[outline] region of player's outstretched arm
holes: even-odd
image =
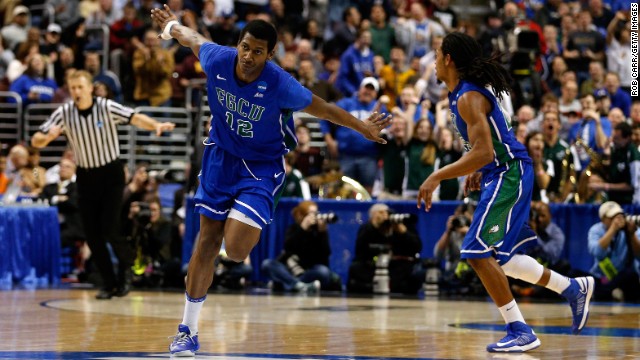
[[[304,111],[319,118],[326,119],[336,124],[351,128],[361,133],[365,138],[378,143],[386,144],[386,141],[380,137],[380,132],[390,124],[392,116],[375,112],[364,121],[359,120],[343,109],[333,104],[328,103],[318,96],[313,95],[312,102]]]
[[[162,9],[151,9],[151,18],[164,32],[158,36],[169,40],[169,36],[176,39],[183,46],[191,48],[195,55],[199,58],[199,51],[202,44],[210,41],[196,31],[186,26],[179,24],[177,16],[171,12],[170,8],[165,4]],[[168,24],[170,29],[166,29]]]

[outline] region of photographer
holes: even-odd
[[[462,204],[456,208],[454,214],[449,217],[447,221],[447,228],[434,247],[434,258],[439,264],[445,262],[440,268],[443,274],[439,280],[439,286],[448,288],[454,292],[468,292],[469,286],[474,280],[479,281],[475,273],[466,262],[460,262],[460,251],[463,240],[469,229],[474,210],[473,205],[467,204]],[[484,293],[481,284],[478,288]]]
[[[531,206],[529,226],[537,235],[537,245],[529,250],[527,254],[536,259],[547,268],[563,273],[568,273],[568,263],[560,258],[564,248],[565,240],[565,236],[562,230],[556,223],[552,222],[551,212],[548,204],[534,201]]]
[[[262,268],[276,284],[281,284],[286,291],[305,292],[313,292],[318,291],[320,286],[326,290],[342,290],[340,277],[329,269],[329,257],[331,252],[327,228],[327,224],[335,219],[328,214],[318,214],[318,205],[312,201],[302,201],[292,211],[292,216],[296,222],[289,227],[286,233],[283,252],[275,259],[267,259],[263,261]]]
[[[373,205],[369,211],[369,221],[361,226],[358,232],[354,257],[349,270],[349,277],[348,290],[354,292],[364,292],[371,293],[373,289],[373,279],[376,267],[376,258],[381,254],[390,254],[389,271],[391,292],[416,293],[423,282],[425,273],[419,263],[417,258],[422,249],[422,243],[416,234],[409,230],[403,221],[391,221],[389,207],[385,204],[378,203]]]
[[[129,242],[134,248],[135,258],[133,268],[134,283],[137,285],[148,286],[161,286],[164,280],[164,268],[172,262],[175,258],[171,253],[171,222],[162,215],[160,199],[155,195],[152,194],[145,197],[143,202],[136,201],[132,203],[130,207],[129,216],[133,224],[133,230],[130,236]]]
[[[595,262],[590,272],[596,278],[596,290],[595,295],[597,300],[611,300],[612,298],[617,300],[636,301],[640,300],[639,276],[634,264],[640,257],[640,241],[638,237],[637,221],[627,221],[623,210],[617,202],[609,201],[600,206],[599,213],[601,221],[590,228],[588,235],[588,246],[590,254],[594,257]]]

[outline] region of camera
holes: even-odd
[[[332,224],[338,221],[339,220],[338,216],[334,213],[332,212],[328,212],[330,213],[320,213],[316,214],[316,220],[321,221],[323,221],[328,224]]]
[[[136,220],[139,224],[144,225],[148,224],[150,221],[151,216],[151,212],[149,203],[145,202],[138,202],[138,206],[140,209],[136,214],[135,216]]]
[[[415,221],[417,218],[417,216],[413,214],[405,213],[390,213],[388,219],[383,222],[383,226],[386,226],[398,224],[405,224]]]
[[[626,222],[629,223],[633,223],[637,226],[640,226],[640,215],[626,215],[625,218]]]
[[[455,217],[452,221],[452,230],[457,230],[463,227],[471,225],[470,224],[470,222],[468,218],[462,215],[460,215]]]
[[[390,214],[389,217],[389,222],[393,224],[406,223],[414,219],[416,215],[405,213],[398,213],[396,214]]]

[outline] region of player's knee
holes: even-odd
[[[221,248],[223,240],[222,234],[211,234],[201,233],[201,234],[198,240],[198,247],[200,247],[201,251],[207,253],[212,253]]]
[[[545,268],[534,259],[526,255],[516,254],[505,264],[504,263],[501,267],[506,275],[512,278],[524,280],[533,284],[534,284],[541,278]]]
[[[230,244],[226,244],[225,246],[225,250],[228,258],[233,261],[238,262],[242,262],[248,256],[251,249],[248,249],[248,250],[241,246],[234,246]]]
[[[515,262],[512,258],[510,261],[505,264],[501,265],[501,267],[506,276],[517,279],[519,279],[518,274],[519,276],[519,271],[517,271],[517,260],[515,260]]]

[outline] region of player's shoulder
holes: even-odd
[[[477,103],[488,100],[486,94],[476,87],[476,88],[465,89],[465,91],[461,91],[457,94],[456,101],[458,107],[471,106]]]
[[[271,61],[268,61],[265,65],[263,72],[263,79],[269,82],[273,85],[278,86],[282,84],[287,84],[292,81],[297,81],[292,75]]]
[[[290,74],[278,65],[272,61],[266,61],[264,69],[266,77],[267,76],[282,78],[286,78],[291,76]]]
[[[218,44],[214,42],[206,42],[201,45],[200,52],[201,55],[204,52],[215,55],[216,56],[208,56],[207,60],[211,62],[216,61],[228,62],[228,57],[234,57],[237,53],[237,49],[232,47],[224,46]]]

